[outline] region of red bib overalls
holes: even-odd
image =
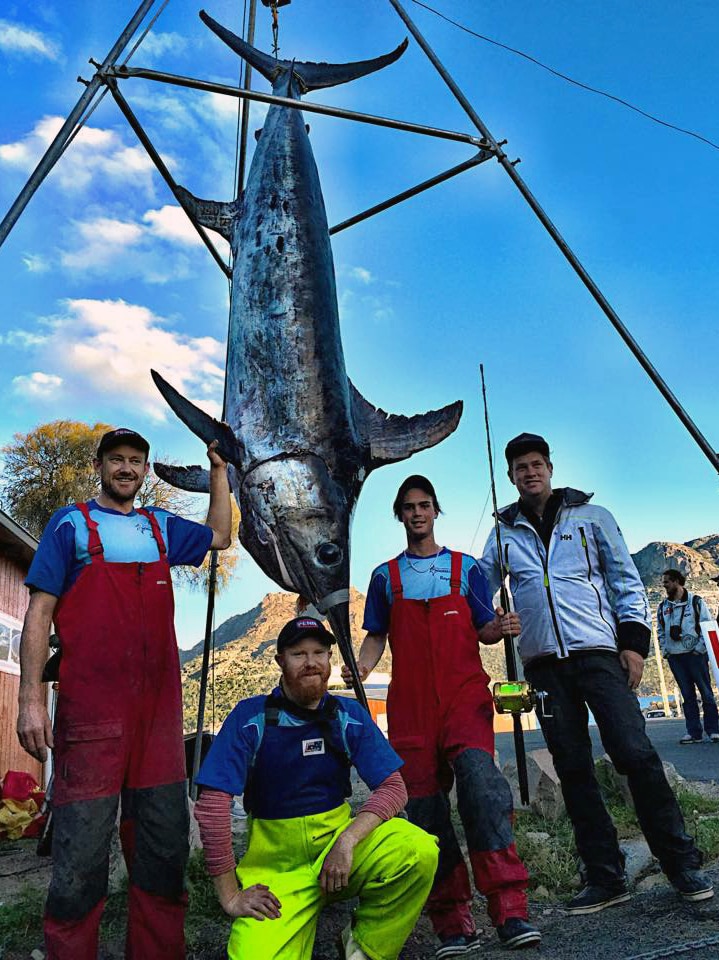
[[[490,917],[497,926],[510,917],[526,917],[526,870],[517,856],[511,830],[511,791],[494,764],[493,704],[479,653],[477,634],[466,598],[461,595],[462,553],[451,552],[450,594],[426,600],[404,598],[398,560],[388,562],[392,595],[389,635],[392,658],[392,676],[387,703],[389,741],[405,762],[401,770],[409,794],[408,815],[411,820],[440,838],[440,863],[427,907],[436,933],[441,937],[473,932],[474,924],[469,907],[472,897],[467,869],[451,824],[448,794],[456,778],[459,811],[465,830],[476,887],[487,897]]]
[[[90,561],[58,604],[54,619],[62,650],[55,730],[53,872],[45,923],[48,960],[95,960],[98,930],[107,884],[107,856],[120,793],[123,801],[122,841],[130,875],[127,956],[139,960],[184,958],[184,870],[187,854],[187,807],[179,661],[173,621],[174,601],[166,549],[156,517],[150,511],[137,511],[149,520],[160,558],[152,563],[106,563],[97,526],[86,503],[77,505],[88,527]]]

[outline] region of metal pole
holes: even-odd
[[[209,659],[214,613],[215,592],[218,560],[217,550],[211,550],[208,587],[208,600],[205,633],[198,705],[198,720],[194,748],[192,774],[190,786],[190,795],[193,800],[197,800],[197,789],[195,781],[200,766],[208,672],[209,668]]]
[[[388,0],[392,5],[477,129],[496,152],[497,158],[569,263],[655,385],[714,467],[719,473],[719,456],[685,410],[611,306],[517,172],[516,168],[499,146],[497,142],[398,0]]]
[[[76,125],[103,83],[103,72],[112,67],[131,39],[155,0],[142,0],[141,4],[102,63],[29,178],[25,185],[0,224],[0,247],[2,245],[33,195],[60,157]]]
[[[370,208],[330,228],[329,232],[331,236],[336,234],[423,192],[450,179],[459,174],[492,158],[493,154],[487,151],[481,150],[478,154],[466,161],[413,187],[402,192],[389,199]]]
[[[244,187],[247,149],[250,104],[249,100],[243,100],[242,109],[241,128],[237,183],[237,198],[241,196]],[[256,13],[256,0],[251,0],[246,41],[250,46],[254,44]],[[244,72],[244,77],[242,85],[245,90],[249,90],[251,86],[252,68],[249,62],[245,61]]]
[[[494,152],[497,148],[484,139],[472,135],[350,110],[253,91],[243,90],[231,86],[143,68],[131,68],[122,66],[105,71],[107,76],[123,79],[141,78],[204,91],[223,94],[262,103],[278,105],[317,114],[351,120],[398,130],[426,135],[441,139],[470,144],[478,148]]]

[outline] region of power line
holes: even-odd
[[[719,144],[697,133],[673,124],[645,111],[624,99],[579,81],[553,68],[534,57],[520,50],[477,32],[459,22],[454,20],[420,0],[411,0],[417,5],[427,10],[436,16],[475,38],[482,40],[523,58],[538,66],[553,75],[589,92],[602,96],[619,104],[658,124],[680,133],[694,138],[719,151]]]

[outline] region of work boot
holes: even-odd
[[[608,907],[620,904],[629,900],[631,895],[625,883],[621,883],[614,887],[609,888],[589,883],[574,897],[569,901],[565,908],[568,913],[574,915],[582,915],[598,912]]]

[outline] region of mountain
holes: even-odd
[[[229,618],[213,631],[214,655],[211,659],[210,678],[206,707],[206,725],[217,728],[240,698],[267,692],[276,684],[279,674],[274,659],[276,637],[286,621],[297,615],[295,594],[277,592],[268,594],[252,609]],[[664,595],[660,576],[668,567],[675,567],[686,575],[689,588],[703,596],[713,614],[719,606],[719,585],[708,578],[719,575],[719,533],[682,543],[652,542],[632,556],[647,590],[653,614]],[[180,651],[186,730],[195,730],[203,641],[188,650]],[[485,670],[493,680],[506,678],[503,644],[480,647]],[[365,596],[353,587],[350,591],[350,622],[354,646],[357,651],[363,637],[362,624]],[[647,662],[640,693],[650,695],[659,691],[659,678],[655,659],[651,655]],[[377,670],[391,673],[391,656],[387,650],[378,664]],[[667,683],[672,684],[671,674],[667,672]],[[340,654],[334,652],[335,663]]]

